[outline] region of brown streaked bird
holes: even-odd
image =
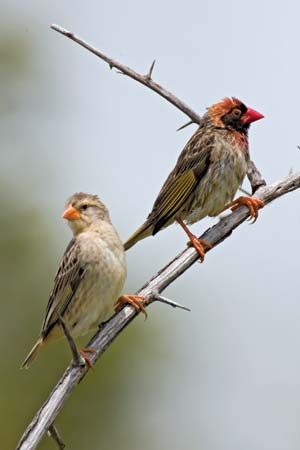
[[[73,238],[67,247],[54,280],[54,287],[50,295],[40,335],[35,345],[26,358],[21,367],[27,369],[39,352],[46,344],[64,335],[59,319],[60,315],[63,319],[73,338],[83,335],[97,328],[112,315],[117,301],[117,310],[125,303],[130,303],[139,311],[145,312],[139,296],[123,296],[118,300],[126,278],[126,266],[125,255],[122,243],[110,220],[109,213],[107,209],[97,196],[80,192],[75,194],[69,198],[62,217],[67,220],[73,232]],[[80,353],[90,366],[88,354],[94,352],[93,349],[81,349]]]
[[[232,201],[246,174],[249,157],[248,138],[248,130],[251,123],[264,117],[262,114],[246,106],[238,98],[224,98],[224,99],[208,108],[207,112],[202,118],[198,129],[186,144],[175,165],[162,187],[154,204],[151,212],[143,225],[125,242],[124,247],[126,251],[141,240],[176,222],[180,225],[188,236],[190,243],[198,251],[201,261],[203,261],[206,249],[212,246],[196,237],[187,226],[196,222],[207,216],[217,216],[225,209],[230,207],[234,210],[241,205],[247,205],[250,216],[255,221],[258,215],[258,209],[264,206],[261,200],[250,197],[240,197],[233,202]]]

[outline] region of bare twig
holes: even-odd
[[[251,196],[251,193],[247,191],[247,190],[241,187],[240,186],[239,191],[240,191],[246,195],[249,196]]]
[[[256,167],[253,161],[249,161],[248,164],[247,176],[250,182],[252,189],[252,194],[254,194],[261,186],[265,186],[266,185],[266,181],[262,178],[261,174],[257,168]]]
[[[28,450],[35,449],[45,433],[54,421],[69,396],[87,372],[88,367],[76,367],[71,363],[61,378],[24,433],[18,445],[17,450]],[[182,275],[199,257],[195,249],[190,247],[186,249],[160,271],[138,291],[137,295],[150,298],[147,302],[151,303],[157,299],[157,295],[161,292],[176,279]],[[87,345],[97,351],[91,357],[93,363],[101,356],[119,334],[134,318],[137,314],[133,307],[127,306],[111,318],[91,340]],[[246,220],[249,214],[247,207],[243,206],[225,217],[201,236],[201,238],[215,247],[231,235],[233,230]],[[283,195],[300,188],[300,171],[286,178],[271,185],[259,188],[255,195],[267,204]]]
[[[163,97],[169,102],[182,111],[196,123],[200,123],[201,117],[187,105],[163,87],[154,81],[151,78],[155,60],[151,65],[147,74],[145,75],[140,74],[127,66],[109,57],[74,34],[58,25],[52,24],[51,28],[74,41],[100,58],[108,64],[109,64],[110,68],[116,68],[120,72],[129,77],[146,86]]]
[[[66,447],[66,446],[63,441],[55,425],[53,423],[49,428],[48,433],[56,442],[59,449],[62,450]]]
[[[107,63],[111,69],[114,68],[118,69],[118,72],[124,74],[149,88],[164,98],[189,117],[191,120],[180,127],[179,127],[177,131],[181,130],[193,123],[200,124],[201,117],[186,104],[173,94],[162,86],[152,80],[152,74],[155,62],[155,60],[153,61],[147,74],[145,75],[140,74],[127,66],[109,57],[102,52],[71,32],[58,25],[52,24],[51,28],[56,31],[72,40],[97,56]],[[266,185],[254,163],[250,160],[247,176],[251,185],[253,194],[260,186]]]

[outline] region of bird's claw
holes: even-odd
[[[189,246],[193,246],[199,254],[201,264],[204,261],[205,255],[206,250],[211,249],[213,246],[207,242],[193,235],[190,235],[190,239],[187,244]]]
[[[248,219],[252,224],[257,221],[258,215],[258,210],[264,207],[264,202],[261,200],[257,198],[251,197],[241,196],[228,205],[229,209],[230,207],[232,211],[234,211],[242,205],[247,207],[249,211],[249,219]]]
[[[95,354],[96,352],[96,350],[92,348],[81,348],[83,349],[78,349],[78,351],[80,355],[84,360],[87,366],[91,369],[93,369],[94,364],[93,363],[89,357],[90,354]]]
[[[115,312],[119,312],[121,310],[124,305],[128,304],[132,306],[133,306],[137,313],[143,313],[145,317],[145,321],[147,318],[147,313],[143,303],[145,299],[141,296],[135,295],[124,295],[120,297],[119,298],[116,303],[114,308]]]

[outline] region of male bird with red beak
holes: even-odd
[[[250,217],[256,220],[258,215],[258,209],[264,206],[261,200],[250,197],[240,197],[233,202],[232,201],[246,174],[249,159],[248,130],[251,123],[263,118],[262,114],[246,106],[238,98],[225,98],[221,101],[209,107],[206,113],[202,118],[198,129],[188,142],[181,153],[174,168],[169,175],[159,193],[152,210],[145,222],[124,244],[125,251],[133,246],[136,242],[156,233],[175,222],[179,224],[188,236],[190,242],[196,249],[202,262],[204,260],[205,250],[211,246],[196,237],[187,226],[196,222],[207,216],[217,216],[225,209],[230,207],[234,210],[241,205],[247,205]]]

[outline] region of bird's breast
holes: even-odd
[[[242,183],[247,171],[247,162],[248,154],[245,149],[237,145],[221,140],[221,142],[217,142],[215,147],[211,155],[210,164],[207,172],[200,181],[192,197],[192,200],[188,207],[186,218],[187,223],[193,223],[201,219],[206,216],[216,216],[222,212],[227,203],[231,202]]]
[[[75,295],[69,307],[66,312],[65,317],[71,331],[74,336],[82,335],[96,328],[100,324],[108,319],[112,314],[114,305],[121,294],[126,276],[126,267],[123,249],[116,249],[100,239],[94,239],[84,243],[84,251],[81,259],[83,263],[84,271],[84,275],[79,285]]]

